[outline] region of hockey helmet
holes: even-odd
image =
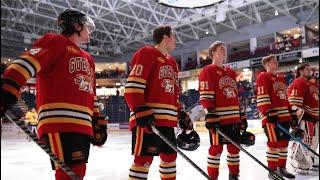
[[[193,130],[189,133],[188,134],[185,130],[177,136],[177,144],[179,148],[189,151],[193,151],[197,149],[200,145],[200,138],[197,132]]]
[[[77,32],[79,35],[80,31],[77,31],[74,25],[74,24],[78,23],[79,25],[83,27],[84,24],[87,25],[89,32],[91,32],[95,30],[95,25],[92,19],[83,12],[79,10],[73,9],[66,9],[59,15],[58,20],[58,24],[62,31],[62,34],[67,35],[71,35],[76,32]]]
[[[241,144],[246,146],[250,146],[255,144],[255,135],[249,132],[242,132],[240,137],[241,143]]]

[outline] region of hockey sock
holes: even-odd
[[[220,156],[222,152],[223,148],[223,146],[221,145],[211,145],[209,149],[209,153],[207,163],[208,163],[207,168],[209,176],[213,179],[217,179],[219,174]]]
[[[287,157],[288,141],[286,140],[281,140],[278,142],[279,150],[279,154],[278,167],[283,168],[287,167],[286,166]]]
[[[279,151],[276,145],[277,145],[276,142],[268,142],[267,144],[268,146],[266,155],[268,164],[268,167],[272,170],[277,170],[279,155]]]
[[[148,175],[149,168],[152,162],[153,158],[153,156],[135,156],[134,162],[131,167],[130,170],[129,176],[129,180],[139,180],[144,179],[146,180]]]
[[[176,178],[176,163],[177,153],[167,154],[160,153],[160,157],[161,161],[159,168],[159,169],[161,180],[175,180]]]
[[[79,179],[83,179],[84,175],[85,177],[86,167],[86,163],[82,163],[78,164],[75,164],[70,166],[71,170],[77,175],[79,175],[77,176],[81,178]],[[59,168],[56,171],[55,175],[55,179],[58,180],[72,180],[64,171]]]
[[[238,175],[239,173],[239,169],[240,159],[239,152],[241,150],[237,148],[237,147],[232,144],[228,144],[227,147],[228,153],[227,158],[227,162],[230,174],[234,175]]]

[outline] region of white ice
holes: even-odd
[[[49,156],[32,141],[28,141],[25,134],[21,131],[19,132],[16,127],[3,125],[1,137],[1,179],[6,180],[54,180],[54,173],[49,162]],[[130,167],[133,159],[131,155],[131,136],[129,131],[110,131],[108,140],[103,147],[91,147],[91,151],[86,175],[85,180],[127,180]],[[268,172],[244,153],[240,152],[240,180],[262,180],[267,179]],[[200,133],[201,141],[201,146],[194,152],[182,151],[206,172],[206,167],[207,155],[209,144],[209,135],[205,132]],[[178,155],[177,164],[177,180],[200,180],[205,179],[201,174],[186,161],[182,157]],[[256,134],[256,145],[245,148],[262,162],[266,164],[265,149],[266,138],[264,134]],[[158,166],[160,161],[159,157],[155,157],[149,171],[148,179],[153,180],[160,180]],[[221,156],[220,171],[219,179],[224,180],[228,179],[228,168],[226,162],[226,146],[224,152]],[[319,172],[311,171],[309,175],[296,175],[296,180],[319,180]],[[288,161],[287,168],[292,171]]]

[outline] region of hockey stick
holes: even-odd
[[[216,131],[222,136],[234,145],[245,153],[264,168],[272,174],[272,176],[278,180],[284,180],[284,178],[277,174],[273,171],[270,169],[260,161],[251,154],[246,150],[238,144],[225,134],[218,128],[216,128]]]
[[[21,129],[43,150],[49,155],[51,160],[52,160],[73,180],[80,180],[80,179],[70,168],[70,167],[63,162],[58,159],[45,144],[38,139],[25,125],[24,122],[20,121],[8,110],[5,115],[9,120],[13,122]]]
[[[298,138],[297,138],[291,134],[291,133],[278,123],[277,122],[277,127],[290,137],[292,139],[304,146],[305,148],[314,154],[318,157],[319,157],[319,154],[318,154],[307,145],[304,143]]]
[[[179,154],[195,168],[204,176],[208,179],[210,180],[211,179],[208,174],[207,174],[198,166],[182,152],[174,145],[170,142],[171,141],[167,139],[164,135],[159,132],[159,130],[152,125],[151,127],[153,132],[157,135],[168,145]]]

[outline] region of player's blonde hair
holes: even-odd
[[[272,59],[276,59],[277,61],[277,59],[276,55],[272,54],[269,55],[262,58],[262,64],[265,68],[265,65],[271,61]]]
[[[222,46],[226,45],[221,41],[216,41],[210,45],[209,50],[209,57],[212,58],[212,53],[216,51],[219,46],[224,45]]]

